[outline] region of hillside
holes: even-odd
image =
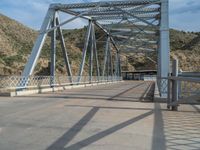
[[[185,71],[200,71],[200,32],[195,33],[193,32],[186,32],[182,31],[170,30],[171,49],[171,57],[174,58],[178,58],[180,62],[180,68]]]
[[[20,75],[23,69],[29,55],[30,55],[33,44],[38,34],[38,32],[31,29],[18,22],[0,14],[0,71],[0,75]],[[200,71],[200,66],[199,68],[200,60],[200,33],[188,33],[181,31],[174,30],[170,30],[171,48],[171,57],[177,57],[180,61],[180,65],[182,70],[195,71]],[[83,47],[84,35],[86,28],[82,28],[84,29],[68,30],[64,31],[65,42],[68,50],[69,50],[70,60],[73,70],[73,74],[77,73],[80,64],[81,58],[82,53],[81,52]],[[122,57],[123,62],[122,67],[124,70],[143,69],[155,69],[156,65],[146,57],[141,54],[137,54],[133,59],[127,59],[126,57]],[[42,53],[35,70],[35,74],[42,75],[48,75],[49,73],[50,44],[50,38],[47,38],[47,41],[44,46]],[[66,72],[60,46],[57,46],[57,70],[56,70],[58,74],[65,74]],[[102,43],[98,43],[99,50],[102,51],[104,47]],[[102,34],[99,30],[97,33],[97,38],[101,36]],[[156,56],[149,56],[155,60],[156,60]],[[88,67],[86,63],[86,68]],[[129,65],[132,64],[133,66]]]
[[[24,64],[26,60],[26,57],[30,51],[30,50],[37,35],[37,34],[34,30],[30,29],[19,23],[6,17],[7,16],[0,15],[0,57],[0,71],[2,75],[2,73],[9,74],[16,73],[23,68]]]
[[[38,34],[38,32],[31,29],[14,20],[11,19],[1,14],[0,15],[0,55],[0,75],[11,75],[9,74],[18,75],[23,71],[24,66],[27,61],[29,55],[30,55],[33,45]],[[65,41],[69,41],[71,42],[66,42],[66,46],[69,50],[69,54],[72,59],[70,60],[72,65],[73,71],[73,72],[77,72],[77,67],[80,63],[80,59],[81,55],[80,47],[77,46],[78,41],[80,41],[84,38],[83,36],[73,37],[75,36],[77,31],[73,31],[74,34],[70,34],[70,32],[65,31],[67,32],[64,32],[67,37]],[[50,46],[50,40],[48,37],[47,40],[42,50],[41,56],[39,60],[35,70],[35,74],[49,75],[49,70]],[[65,69],[64,65],[60,46],[59,46],[57,48],[57,70],[55,70],[59,73],[65,73]],[[83,29],[78,31],[79,34],[85,30],[86,29]]]

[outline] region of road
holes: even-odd
[[[77,150],[81,149],[86,150],[166,150],[179,150],[200,149],[200,106],[196,105],[182,105],[178,112],[167,111],[165,103],[154,103],[151,98],[151,91],[147,92],[152,83],[139,81],[126,82],[95,86],[50,93],[40,94],[23,97],[0,97],[0,150]]]

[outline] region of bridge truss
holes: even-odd
[[[168,0],[126,0],[124,1],[92,2],[90,3],[62,4],[51,4],[41,27],[39,35],[35,43],[28,61],[23,72],[22,76],[28,77],[32,75],[43,46],[48,34],[51,34],[51,63],[50,74],[52,78],[52,82],[54,82],[56,62],[56,37],[58,36],[60,41],[64,59],[68,76],[72,78],[71,66],[62,31],[62,26],[63,26],[79,18],[88,20],[87,33],[86,31],[84,46],[82,54],[82,59],[79,70],[78,77],[76,82],[80,82],[82,77],[85,66],[87,53],[89,54],[89,71],[90,80],[92,80],[92,76],[94,76],[94,72],[97,77],[104,76],[121,76],[121,63],[120,56],[122,55],[130,57],[136,53],[156,53],[158,58],[157,63],[158,79],[160,79],[168,76],[169,68],[169,54],[170,50],[169,45],[169,33],[168,10]],[[103,54],[104,58],[103,62],[99,62],[99,52],[97,45],[97,41],[95,32],[97,28],[101,29],[106,35],[106,43],[105,50]],[[72,15],[73,17],[60,23],[59,12]],[[167,82],[164,86],[164,81],[159,80],[158,84],[160,88],[161,93],[167,93]],[[100,68],[100,63],[103,64]],[[71,80],[72,84],[75,81]],[[94,65],[96,66],[94,71]]]

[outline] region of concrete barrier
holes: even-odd
[[[0,93],[0,96],[10,96],[8,97],[22,96],[34,94],[45,93],[49,92],[53,92],[65,90],[69,89],[80,88],[92,86],[102,85],[106,84],[110,84],[122,82],[124,81],[112,81],[114,82],[110,82],[94,83],[90,83],[78,85],[69,85],[60,87],[44,88],[34,89],[30,89],[19,91],[15,91],[4,93]]]

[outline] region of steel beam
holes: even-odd
[[[97,49],[96,40],[95,30],[94,23],[92,23],[93,37],[94,51],[95,58],[96,64],[96,71],[98,78],[99,81],[100,73],[100,72],[99,68],[100,70],[99,66],[99,62]]]
[[[81,15],[82,17],[84,13],[80,14],[69,19],[60,23],[61,24],[57,25],[56,26],[51,28],[41,32],[44,33],[42,34],[50,32],[56,29],[57,28],[67,24],[81,17]]]
[[[156,14],[152,15],[148,14],[150,15],[134,15],[134,18],[132,14],[131,16],[129,15],[126,16],[122,15],[118,15],[106,16],[92,17],[93,20],[101,21],[104,20],[112,20],[110,21],[115,20],[128,19],[132,19],[137,20],[135,19],[142,21],[140,20],[144,20],[141,22],[144,22],[148,24],[150,24],[146,22],[149,22],[145,20],[156,19],[158,18],[158,15]]]
[[[118,50],[117,54],[118,68],[118,76],[122,77],[121,76],[121,63],[120,56],[120,52]]]
[[[41,27],[39,36],[38,36],[33,48],[30,56],[24,70],[22,74],[22,76],[27,77],[31,75],[32,75],[34,69],[36,65],[36,63],[38,59],[41,52],[41,50],[44,44],[45,38],[46,40],[47,33],[43,32],[46,31],[49,27],[51,22],[55,14],[55,10],[50,8],[47,13],[43,22],[42,27]]]
[[[90,8],[94,7],[99,6],[103,7],[116,6],[131,7],[139,5],[152,4],[160,4],[160,0],[128,0],[124,1],[116,1],[100,2],[85,3],[69,4],[51,4],[51,6],[49,7],[56,9],[83,9]]]
[[[159,78],[167,77],[169,72],[170,54],[169,37],[169,18],[168,13],[169,15],[168,8],[168,0],[161,0],[161,12],[160,29],[160,38],[158,54],[158,73]],[[160,90],[161,96],[166,97],[167,95],[167,87],[166,89],[167,83],[165,84],[161,84],[162,83],[165,81],[163,80],[160,81]]]
[[[81,80],[82,76],[85,63],[86,55],[88,48],[89,41],[91,33],[91,21],[89,21],[89,23],[85,37],[84,50],[83,48],[82,61],[80,67],[79,74],[78,75],[79,77],[77,82],[79,83]]]
[[[123,13],[120,11],[107,9],[107,10],[96,11],[92,11],[85,14],[85,16],[95,16],[110,15],[108,16],[113,15],[120,15]],[[131,13],[139,15],[137,14],[148,14],[159,13],[160,9],[158,8],[142,8],[138,10],[134,10],[136,9],[134,8],[126,10]],[[79,11],[79,13],[82,13],[82,11]]]
[[[137,35],[137,33],[142,33],[139,31],[132,31],[131,29],[122,31],[120,30],[115,30],[111,29],[111,34],[114,36],[115,35],[122,35],[129,36],[133,35],[131,36]],[[145,30],[144,33],[145,31],[145,37],[146,35],[151,36],[157,36],[156,32],[150,31]],[[113,31],[118,31],[116,32],[112,32]]]
[[[106,46],[104,54],[104,58],[103,71],[102,76],[105,76],[106,66],[106,65],[108,62],[108,54],[110,42],[110,38],[111,37],[107,36]]]
[[[51,65],[50,69],[51,83],[51,87],[54,87],[55,81],[55,74],[56,58],[56,37],[57,29],[53,29],[55,30],[51,31],[51,61],[50,65],[51,63],[50,67]],[[56,26],[56,11],[52,20],[51,25],[52,28]]]
[[[78,16],[83,19],[90,20],[92,20],[91,17],[87,16],[83,16],[81,15],[81,16],[79,15],[84,13],[84,12],[77,12],[67,9],[58,9],[63,12],[71,15]],[[90,12],[85,12],[87,13],[88,13]]]
[[[179,101],[178,100],[178,81],[176,80],[172,80],[172,103],[175,102]],[[177,61],[176,59],[172,61],[172,77],[178,77],[178,59]],[[178,107],[176,106],[172,106],[172,110],[177,110]]]
[[[157,15],[150,14],[152,15],[146,14],[142,14],[136,15],[131,13],[127,11],[122,9],[122,8],[114,6],[112,6],[113,8],[122,12],[123,13],[124,13],[130,17],[135,18],[139,20],[144,23],[147,23],[145,24],[152,26],[156,26],[154,25],[153,24],[149,22],[142,18],[145,17],[143,18],[148,17],[153,17],[154,18],[158,15],[156,14]]]
[[[61,44],[62,51],[66,67],[66,68],[68,75],[70,78],[69,77],[71,84],[73,82],[72,77],[71,65],[70,65],[69,61],[68,54],[65,43],[61,27],[58,27],[58,32]],[[56,24],[59,25],[60,23],[58,16],[56,18]]]
[[[139,48],[133,47],[131,48],[126,48],[125,50],[121,50],[121,52],[125,53],[129,53],[140,52],[155,52],[155,50],[154,49],[144,48]]]
[[[112,55],[112,51],[110,47],[109,49],[109,55],[110,59],[109,57],[110,61],[110,65],[111,75],[113,78],[113,64]]]
[[[91,45],[90,50],[90,55],[89,68],[90,66],[89,72],[90,82],[92,82],[93,70],[93,66],[94,52],[94,40],[93,31],[92,22],[91,25],[91,30],[90,37],[91,41],[90,39],[91,43],[90,41]]]

